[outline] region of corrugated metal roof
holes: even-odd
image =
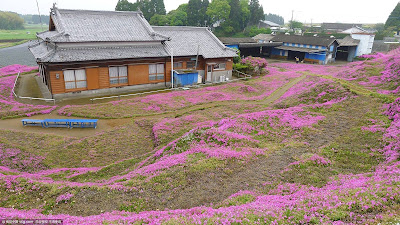
[[[167,40],[168,38],[154,32],[152,28],[140,12],[99,11],[79,10],[70,10],[53,8],[51,14],[51,18],[55,25],[56,31],[60,34],[55,36],[54,31],[50,34],[42,34],[42,36],[49,37],[51,42],[94,42],[117,41],[150,41]]]
[[[273,27],[280,27],[280,25],[271,21],[264,20],[260,20],[260,22],[261,22],[268,25],[268,26]]]
[[[169,55],[165,49],[163,45],[139,46],[114,47],[92,48],[57,48],[57,50],[51,49],[48,50],[45,44],[41,43],[40,45],[31,46],[30,50],[34,55],[38,62],[48,62],[52,63],[61,62],[71,62],[94,61],[120,59],[152,58],[159,57],[168,57]]]
[[[240,38],[224,37],[219,37],[219,40],[224,44],[232,44],[249,43],[256,43],[257,41],[249,37],[250,38]]]
[[[253,37],[254,40],[259,40],[268,41],[272,40],[275,36],[271,34],[259,34]]]
[[[289,35],[277,35],[271,40],[275,42],[280,42],[291,43],[300,44],[315,45],[328,47],[329,46],[334,42],[336,41],[336,39],[330,38],[317,37],[309,36]]]
[[[152,28],[157,32],[167,36],[171,37],[171,41],[167,41],[166,44],[169,48],[173,48],[173,52],[174,56],[193,56],[197,55],[197,51],[199,48],[199,55],[201,55],[205,58],[215,58],[232,57],[236,57],[237,55],[236,51],[232,49],[227,47],[213,34],[207,28],[201,27],[184,27],[162,26],[154,27]]]
[[[278,46],[280,47],[276,47],[276,49],[286,50],[293,51],[304,52],[311,53],[315,53],[325,51],[327,50],[316,49],[306,48],[299,47],[287,46]]]
[[[357,40],[350,37],[352,36],[346,36],[346,37],[342,39],[338,39],[339,46],[358,46],[358,45],[360,42],[360,40]]]

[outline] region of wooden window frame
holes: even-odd
[[[109,80],[110,86],[115,86],[128,85],[128,66],[109,66],[108,68],[109,76]],[[111,72],[110,69],[113,68],[117,68],[118,70],[118,76],[114,77],[112,77],[110,76]],[[126,76],[121,76],[119,68],[120,68],[122,67],[126,68]],[[113,83],[112,84],[111,79],[117,79],[118,81],[117,83]],[[121,78],[125,78],[126,82],[121,82]]]
[[[213,65],[213,70],[217,71],[221,71],[226,70],[226,63],[217,63]],[[224,65],[223,69],[222,67],[221,69],[221,65]]]
[[[174,62],[174,70],[175,69],[184,69],[183,64],[184,66],[183,61],[179,61],[179,62]],[[180,66],[176,66],[175,64],[177,64],[179,63],[182,65]]]
[[[64,82],[65,90],[69,91],[74,90],[83,90],[87,89],[87,78],[86,69],[65,69],[67,70],[63,70]],[[65,78],[65,71],[73,71],[74,73],[74,80],[72,81],[67,81]],[[79,70],[83,70],[85,73],[85,80],[77,80],[76,77],[76,71]],[[86,82],[86,86],[84,87],[78,87],[77,83],[79,82]],[[74,88],[67,88],[67,83],[74,83]]]
[[[152,64],[149,64],[149,80],[150,82],[163,81],[165,80],[165,64],[163,63],[156,63]],[[151,69],[150,68],[151,66],[155,66],[156,68],[155,73],[151,73]],[[159,73],[158,68],[159,65],[162,65],[163,71],[162,73]],[[155,79],[151,79],[151,77],[152,77],[155,76]],[[161,77],[162,74],[162,78],[160,80],[159,77]]]
[[[196,69],[198,68],[195,68],[196,64],[196,61],[187,61],[186,69]],[[192,63],[193,63],[193,66],[191,67],[188,66]]]

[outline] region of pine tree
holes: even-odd
[[[396,32],[400,31],[400,1],[391,13],[387,20],[385,24],[385,28],[388,29],[395,29]]]
[[[260,5],[258,0],[251,0],[249,6],[250,14],[249,25],[255,25],[259,23],[259,21],[264,19],[264,12],[262,6]]]

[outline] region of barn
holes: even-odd
[[[333,38],[328,38],[308,36],[290,35],[277,35],[270,41],[275,42],[283,42],[283,46],[273,47],[271,54],[271,58],[283,59],[288,60],[294,60],[296,56],[302,61],[312,63],[323,64],[327,64],[335,61],[338,44],[337,40]]]

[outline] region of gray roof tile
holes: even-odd
[[[221,41],[213,34],[207,28],[201,27],[182,27],[162,26],[157,27],[152,27],[155,31],[164,35],[171,37],[171,41],[166,42],[169,48],[173,48],[174,56],[193,56],[197,55],[197,51],[199,48],[199,55],[201,55],[205,58],[212,58],[233,57],[237,56],[236,51],[223,45]]]
[[[58,62],[70,62],[93,61],[121,59],[151,58],[162,57],[168,57],[169,55],[165,50],[164,46],[160,44],[159,45],[143,46],[110,47],[96,48],[58,48],[57,51],[52,50],[48,51],[45,44],[44,43],[31,47],[30,49],[39,62],[49,62],[53,63]]]
[[[56,30],[60,35],[49,36],[50,40],[54,42],[93,42],[116,41],[157,41],[166,40],[169,38],[155,33],[155,32],[140,12],[99,11],[79,10],[68,10],[54,8],[51,13],[51,18],[55,24]]]
[[[309,36],[289,35],[278,35],[273,38],[272,39],[273,42],[283,42],[287,43],[304,44],[311,45],[326,46],[326,47],[331,45],[332,43],[336,41],[336,39],[332,38],[317,37]]]

